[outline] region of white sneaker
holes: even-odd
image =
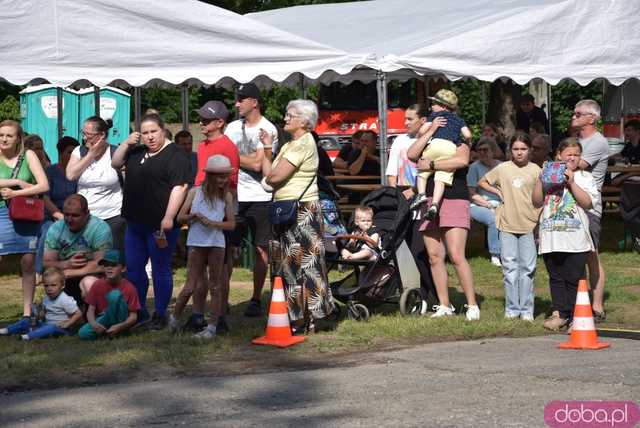
[[[464,307],[467,308],[466,315],[466,320],[469,321],[476,321],[480,319],[480,311],[479,306],[475,305],[469,305],[465,304]]]
[[[534,318],[532,314],[528,313],[524,313],[520,315],[520,318],[525,321],[532,322],[534,321]]]
[[[200,332],[195,334],[193,337],[195,338],[204,339],[211,339],[215,338],[216,334],[216,326],[210,325],[207,326],[207,327]]]
[[[7,328],[1,328],[0,331],[0,335],[8,335],[9,333]]]
[[[177,320],[173,314],[171,314],[170,316],[169,314],[168,327],[170,331],[170,332],[174,333],[178,331],[179,327],[178,321]]]
[[[433,308],[435,312],[435,313],[430,316],[430,318],[437,318],[445,316],[452,316],[455,309],[452,305],[448,307],[441,305],[434,305]]]
[[[25,341],[29,341],[30,340],[28,334],[22,334],[21,337],[21,339]]]
[[[500,259],[498,256],[491,256],[491,258],[490,260],[492,265],[496,266],[497,267],[502,267]]]
[[[519,316],[519,314],[517,313],[505,313],[505,318],[508,319],[517,319]]]

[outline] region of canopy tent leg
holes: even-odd
[[[481,99],[482,119],[482,123],[483,127],[486,123],[487,107],[487,101],[486,86],[484,81],[480,81],[481,91]]]
[[[625,138],[624,134],[624,130],[625,100],[624,91],[625,83],[627,82],[623,82],[620,86],[621,97],[620,118],[620,140],[624,143]]]
[[[307,92],[307,88],[306,88],[304,75],[302,73],[298,73],[299,77],[299,81],[300,95],[301,98],[306,100],[308,96]]]
[[[63,121],[63,92],[61,87],[57,87],[56,90],[57,114],[57,121],[58,141],[60,141],[64,134]]]
[[[187,84],[181,85],[181,108],[182,126],[182,130],[189,130],[189,89]]]
[[[546,86],[547,97],[547,101],[548,105],[547,106],[548,113],[549,135],[550,141],[554,142],[553,141],[553,136],[552,115],[552,86],[545,82]]]
[[[142,96],[140,87],[135,87],[133,96],[134,100],[134,116],[135,130],[138,131],[140,130],[141,118],[141,96]]]
[[[99,87],[94,85],[94,94],[95,112],[95,116],[101,117],[100,116],[100,89]]]
[[[387,106],[388,102],[387,95],[386,73],[379,71],[377,73],[377,84],[378,106],[379,137],[380,147],[380,155],[381,181],[383,185],[387,185],[386,169],[387,161]]]

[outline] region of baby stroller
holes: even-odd
[[[347,306],[347,318],[357,320],[367,320],[370,314],[370,309],[382,304],[389,303],[397,304],[402,293],[403,289],[396,257],[396,251],[403,241],[411,220],[409,204],[400,189],[392,187],[384,187],[369,193],[360,203],[373,209],[373,223],[378,230],[380,237],[380,249],[378,258],[374,261],[354,260],[345,260],[340,258],[338,253],[327,253],[327,263],[329,270],[335,266],[344,266],[352,268],[352,272],[340,280],[330,284],[334,298]],[[338,243],[351,239],[367,239],[353,235],[340,235],[335,237]],[[354,220],[353,214],[349,222],[352,227]]]
[[[627,231],[631,236],[635,250],[640,252],[640,182],[628,180],[623,183],[621,187],[621,198],[620,203],[621,215],[624,222],[625,232],[625,239],[626,241]]]

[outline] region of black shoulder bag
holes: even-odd
[[[314,175],[311,180],[298,199],[292,200],[272,201],[270,206],[268,215],[270,223],[273,225],[278,225],[287,226],[292,224],[296,221],[299,202],[316,178]]]

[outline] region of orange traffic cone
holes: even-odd
[[[290,323],[288,315],[288,311],[281,277],[275,277],[275,278],[266,331],[266,335],[252,340],[252,344],[265,345],[271,345],[284,348],[304,341],[305,337],[301,336],[293,336],[291,333]]]
[[[597,333],[595,327],[588,291],[586,279],[581,279],[579,283],[574,314],[572,329],[569,341],[557,346],[562,349],[590,349],[595,350],[607,348],[611,344],[598,341]]]

